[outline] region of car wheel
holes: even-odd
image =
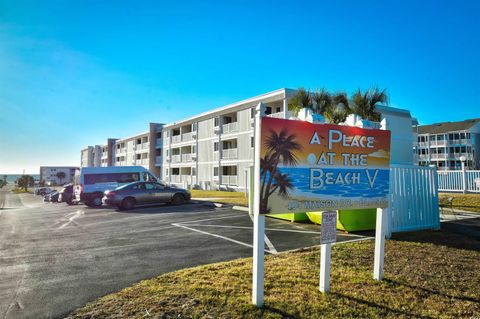
[[[185,197],[181,194],[175,194],[172,199],[171,202],[174,205],[179,205],[185,203]]]
[[[135,200],[133,198],[129,197],[122,201],[122,203],[121,207],[125,210],[131,210],[135,208]]]
[[[102,197],[101,197],[97,195],[98,196],[95,196],[92,200],[92,204],[94,207],[98,207],[102,206]]]

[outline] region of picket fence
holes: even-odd
[[[480,170],[452,170],[446,171],[437,171],[438,179],[439,191],[448,192],[462,192],[464,193],[469,192],[476,193],[480,193]]]
[[[390,193],[387,235],[389,236],[394,232],[400,232],[427,229],[440,229],[440,221],[438,201],[438,182],[435,168],[410,165],[396,165],[392,164],[390,168]]]

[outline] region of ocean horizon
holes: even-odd
[[[6,177],[7,175],[7,182],[11,183],[15,182],[18,178],[22,176],[24,174],[1,174],[0,172],[0,179],[3,180],[5,175]],[[24,175],[29,175],[33,177],[36,181],[37,180],[41,177],[40,176],[39,174],[26,174]]]

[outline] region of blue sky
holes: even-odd
[[[477,94],[480,90],[480,1],[265,1],[198,1],[194,2],[180,1],[40,1],[0,0],[0,173],[37,172],[40,165],[79,165],[81,147],[102,143],[109,137],[123,137],[147,130],[149,122],[170,122],[235,101],[283,87],[325,88],[350,92],[376,85],[388,89],[391,105],[408,109],[424,123],[480,117]]]

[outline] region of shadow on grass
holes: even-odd
[[[384,281],[396,287],[401,286],[407,287],[416,290],[420,290],[427,293],[435,295],[437,295],[450,299],[457,299],[476,303],[480,303],[480,298],[476,298],[463,296],[457,296],[444,293],[434,290],[418,286],[412,285],[402,282],[397,281],[390,279],[384,279]]]
[[[480,217],[478,220],[479,226],[467,226],[454,222],[446,222],[441,225],[442,229],[439,231],[425,230],[423,231],[395,233],[391,236],[393,240],[424,243],[428,243],[445,246],[453,248],[480,251]]]
[[[370,307],[377,308],[384,310],[387,314],[396,314],[400,316],[401,315],[405,316],[409,318],[435,319],[434,318],[434,317],[418,315],[419,314],[414,314],[410,312],[392,308],[372,302],[354,297],[338,293],[331,293],[332,296],[336,296],[340,298],[344,298],[357,303],[365,305]]]

